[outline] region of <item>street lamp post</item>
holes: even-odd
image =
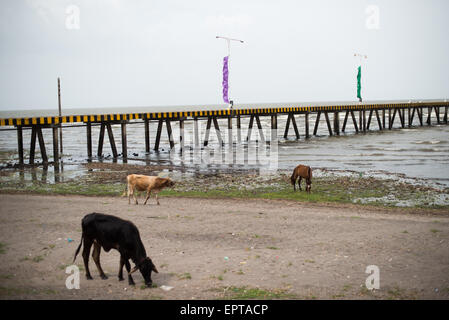
[[[359,62],[357,78],[357,97],[359,98],[359,102],[362,102],[361,91],[361,72],[362,60],[363,58],[367,59],[367,55],[356,53],[355,52],[354,56],[359,58]]]
[[[229,93],[229,78],[228,78],[230,62],[230,53],[231,41],[237,41],[241,43],[245,43],[244,42],[243,40],[235,39],[227,37],[220,36],[216,36],[217,39],[223,39],[227,41],[228,50],[228,54],[227,59],[225,56],[224,69],[226,68],[227,74],[226,73],[227,78],[225,80],[224,78],[223,86],[227,85],[225,89],[224,87],[224,91],[226,90],[226,94],[225,96],[225,92],[223,92],[224,94],[224,98],[223,96],[225,102],[230,104],[229,106],[231,110],[233,106],[233,100],[228,101],[230,100],[228,99]],[[224,72],[225,74],[225,69]]]

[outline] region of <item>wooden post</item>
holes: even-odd
[[[127,163],[126,162],[127,158],[127,136],[126,125],[126,121],[122,121],[124,122],[121,122],[121,131],[122,149],[122,156],[123,162]]]
[[[180,152],[183,153],[184,151],[184,120],[182,119],[179,120],[180,136]]]
[[[196,116],[194,119],[194,138],[195,148],[199,148],[199,132],[198,123],[198,119]]]
[[[22,126],[17,126],[17,135],[18,145],[19,161],[19,165],[22,166],[24,165],[24,158],[23,139],[23,133]]]
[[[30,155],[29,164],[34,164],[35,153],[36,137],[36,126],[32,126],[31,140],[30,149]]]
[[[107,127],[108,135],[108,136],[112,152],[113,153],[113,157],[116,158],[118,157],[118,155],[116,147],[115,140],[113,134],[112,128],[110,123],[105,123],[106,129]]]
[[[383,126],[380,118],[379,113],[377,109],[375,109],[376,117],[378,122],[379,130],[383,130]]]
[[[160,142],[161,134],[162,130],[163,120],[159,120],[158,125],[155,144],[154,150],[157,151],[158,151]]]
[[[322,111],[318,111],[315,123],[313,135],[315,135],[316,136],[318,128],[320,118],[321,112]]]
[[[411,108],[409,107],[407,108],[408,112],[408,127],[411,127],[412,123],[412,119]]]
[[[324,112],[324,113],[326,120],[327,125],[330,137],[331,136],[333,135],[331,126],[330,121],[328,116],[328,112]]]
[[[427,121],[426,121],[429,126],[431,125],[431,116],[432,108],[430,107],[428,107],[428,112]]]
[[[98,157],[102,157],[103,146],[104,140],[105,129],[105,125],[102,121],[100,128],[99,139],[98,144],[97,155]]]
[[[227,119],[228,125],[228,141],[229,147],[232,151],[233,144],[232,129],[232,117],[230,114]]]
[[[58,76],[58,109],[59,117],[62,117],[61,98],[60,83],[60,79]],[[60,122],[59,127],[59,131],[60,155],[62,158],[63,154],[63,146],[62,129],[62,125]]]
[[[413,124],[413,121],[415,113],[415,112],[417,108],[412,108],[411,115],[409,118],[409,126],[410,128]]]
[[[444,122],[446,125],[448,122],[448,106],[445,106]]]
[[[437,124],[440,124],[440,113],[439,106],[435,106],[434,108],[437,119]]]
[[[341,132],[342,131],[344,134],[346,126],[349,115],[349,111],[346,111],[345,117],[343,123]]]
[[[392,117],[391,108],[388,109],[388,113],[389,123],[388,121],[389,125],[389,128],[391,131],[392,127]]]
[[[284,133],[284,139],[287,139],[288,135],[289,128],[291,115],[289,112],[288,115],[287,120]]]
[[[270,144],[273,142],[277,141],[277,114],[272,114],[271,117],[271,133]],[[291,116],[294,122],[293,113]],[[294,131],[297,131],[297,127],[296,130]]]
[[[420,126],[423,126],[423,108],[421,107],[422,108],[417,108],[417,112],[419,121],[420,122]]]
[[[261,126],[260,120],[258,115],[255,115],[255,117],[259,133],[259,137],[260,136],[262,142],[265,142],[265,138],[264,137],[262,125]],[[277,124],[276,122],[276,126],[277,128]]]
[[[241,120],[240,115],[237,115],[237,143],[241,144]]]
[[[339,112],[334,112],[334,133],[335,135],[339,135],[340,134],[339,121]]]
[[[310,138],[309,131],[309,112],[306,112],[305,115],[305,135],[306,139]]]
[[[364,108],[362,112],[363,122],[363,132],[366,132],[366,111]]]
[[[363,131],[363,122],[362,117],[363,111],[361,110],[359,110],[359,125],[360,131]]]
[[[211,125],[212,119],[211,117],[208,117],[206,128],[204,144],[204,146],[207,146],[208,144],[209,137]]]
[[[393,113],[390,119],[389,128],[390,129],[392,129],[394,124],[395,116],[397,112],[398,109],[396,108],[394,108]]]
[[[405,125],[404,119],[405,120],[404,118],[405,112],[404,112],[405,110],[401,108],[401,109],[398,110],[400,120],[401,126],[403,129]]]
[[[89,160],[89,163],[92,158],[92,137],[91,124],[92,123],[88,122],[86,124],[86,130],[87,146],[87,150],[88,162]]]
[[[214,126],[216,132],[219,145],[221,146],[223,145],[223,141],[220,130],[217,119],[215,116],[213,117],[212,118]]]
[[[145,147],[146,153],[150,153],[150,132],[149,123],[149,119],[145,118],[144,120],[145,138]]]
[[[386,127],[386,113],[385,109],[382,109],[382,129],[385,129]]]
[[[247,139],[245,140],[249,141],[251,136],[252,128],[253,127],[254,115],[251,114],[248,128]]]
[[[58,128],[57,126],[53,126],[52,128],[53,138],[53,155],[55,167],[57,166],[55,165],[59,165],[59,153],[58,132]]]
[[[166,120],[166,125],[168,137],[169,137],[170,149],[173,149],[174,147],[174,143],[172,131],[171,125],[171,121],[167,119]]]
[[[354,127],[357,134],[359,131],[359,129],[357,123],[356,118],[353,111],[351,109],[350,114],[351,112],[351,117],[353,121]]]
[[[370,109],[369,115],[368,117],[367,128],[365,129],[369,130],[369,129],[371,122],[373,111],[373,109]]]
[[[48,158],[46,152],[45,144],[43,136],[41,127],[39,126],[36,127],[38,140],[39,141],[39,145],[43,162],[44,163],[48,163]]]
[[[295,133],[296,137],[296,139],[300,139],[300,136],[298,128],[296,122],[294,114],[292,113],[291,115],[291,119]]]

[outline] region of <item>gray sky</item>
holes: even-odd
[[[57,108],[57,76],[61,77],[63,108],[100,107],[222,104],[222,61],[227,52],[226,41],[215,39],[216,34],[244,39],[244,44],[232,43],[230,73],[230,97],[239,103],[313,101],[356,100],[356,68],[359,62],[353,55],[355,51],[369,55],[362,68],[362,94],[365,99],[416,99],[449,98],[449,18],[449,1],[376,0],[310,1],[221,1],[57,0],[1,0],[0,5],[0,110]],[[70,5],[79,7],[79,29],[69,29],[75,22]],[[375,15],[369,5],[379,8],[377,30]]]

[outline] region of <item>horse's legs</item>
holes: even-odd
[[[301,182],[302,178],[300,175],[298,182],[299,187],[299,191],[301,191]]]

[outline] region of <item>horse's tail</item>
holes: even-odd
[[[79,246],[78,247],[75,253],[75,255],[72,263],[74,263],[78,254],[83,243],[84,234],[82,234],[82,235]]]
[[[312,170],[310,166],[308,168],[308,175],[310,182],[312,178]]]

